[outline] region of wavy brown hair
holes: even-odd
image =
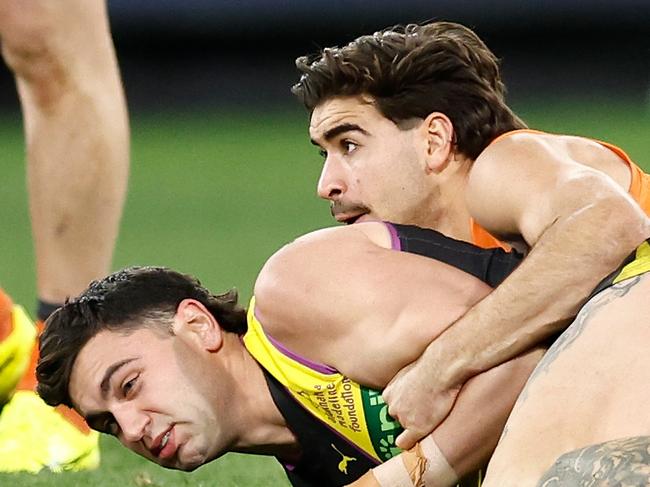
[[[299,82],[293,86],[292,91],[311,113],[315,107],[333,97],[370,95],[380,113],[397,124],[408,119],[423,118],[434,112],[444,113],[452,121],[455,131],[455,143],[458,150],[473,160],[497,135],[527,126],[505,103],[505,87],[501,77],[497,58],[473,31],[459,24],[448,22],[434,22],[423,25],[412,24],[390,28],[371,35],[362,36],[343,47],[326,48],[316,55],[299,57],[295,64],[302,75]]]
[[[140,328],[148,327],[172,335],[171,329],[176,309],[182,300],[190,298],[201,302],[216,319],[223,330],[243,335],[247,329],[246,310],[237,304],[238,297],[235,289],[219,295],[213,295],[196,278],[162,267],[131,267],[112,274],[101,280],[94,282],[76,298],[68,301],[48,318],[39,341],[40,358],[37,365],[38,393],[47,404],[73,406],[69,393],[69,382],[74,363],[80,351],[95,336],[104,329],[128,335]]]

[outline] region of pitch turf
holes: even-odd
[[[135,118],[132,123],[132,166],[129,195],[115,257],[115,267],[137,264],[163,264],[197,275],[214,291],[236,286],[244,299],[250,297],[250,287],[260,266],[275,249],[299,234],[331,224],[326,205],[315,197],[315,187],[320,167],[320,158],[308,141],[305,114],[297,112],[251,114],[219,113],[185,114],[174,113]],[[103,438],[103,464],[97,472],[60,475],[0,475],[0,485],[25,486],[213,486],[288,486],[279,467],[270,459],[229,455],[191,474],[167,471],[143,460],[123,449],[112,438]],[[16,300],[30,307],[34,300],[34,268],[24,184],[23,148],[20,117],[0,119],[0,140],[2,167],[0,187],[0,281]],[[554,106],[530,105],[515,107],[532,127],[558,132],[587,135],[610,141],[625,148],[636,161],[650,170],[650,115],[639,106],[571,103]]]

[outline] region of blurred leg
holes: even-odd
[[[4,60],[14,73],[23,113],[27,152],[27,181],[35,251],[39,302],[50,305],[39,306],[39,318],[44,318],[52,307],[85,288],[89,281],[105,275],[109,270],[125,195],[128,172],[129,140],[126,106],[109,28],[105,0],[0,0],[0,37]],[[16,393],[0,417],[0,470],[22,470],[37,471],[46,465],[54,470],[90,468],[98,464],[97,437],[83,434],[76,427],[42,403],[33,393],[35,378],[32,370],[28,371],[19,387],[27,390]]]
[[[23,112],[27,152],[27,168],[29,197],[36,256],[38,297],[47,302],[58,303],[82,290],[91,280],[105,275],[109,270],[126,189],[129,151],[126,107],[103,0],[0,0],[0,35],[3,57],[15,74]]]

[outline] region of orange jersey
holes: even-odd
[[[606,142],[595,140],[598,143],[614,152],[617,155],[628,165],[631,173],[631,182],[629,190],[630,195],[650,217],[650,175],[643,172],[641,168],[635,164],[623,150],[616,146]],[[483,248],[489,248],[500,247],[508,250],[509,246],[495,238],[472,219],[470,220],[472,239],[472,243]],[[540,131],[529,129],[521,129],[508,132],[501,135],[494,139],[491,143],[513,134],[525,132],[530,133],[544,133]]]

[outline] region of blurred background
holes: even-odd
[[[511,105],[535,129],[591,136],[619,144],[642,166],[650,170],[650,4],[645,0],[592,1],[570,0],[529,1],[519,0],[467,1],[311,0],[307,1],[233,0],[109,0],[113,33],[131,114],[132,164],[129,194],[115,257],[115,268],[135,264],[165,264],[196,275],[216,291],[235,286],[247,300],[257,271],[274,250],[301,233],[331,224],[327,205],[316,198],[315,191],[321,160],[307,136],[308,114],[291,96],[290,87],[297,79],[293,59],[397,23],[450,20],[472,26],[500,58]],[[21,117],[12,78],[4,67],[0,72],[0,141],[2,164],[0,191],[0,283],[30,310],[35,299],[33,258],[25,191]],[[121,451],[106,438],[105,461],[100,472],[62,477],[48,475],[10,477],[19,485],[286,485],[281,471],[271,462],[231,455],[191,475],[165,472]],[[0,475],[0,485],[10,479]]]
[[[599,94],[608,99],[623,97],[636,103],[646,101],[648,88],[648,57],[650,45],[650,6],[646,0],[491,0],[402,0],[398,2],[387,0],[109,0],[113,31],[132,108],[161,110],[198,108],[248,105],[283,106],[292,104],[287,88],[294,81],[293,58],[326,46],[344,43],[363,33],[368,33],[393,24],[437,19],[458,21],[474,28],[503,60],[503,68],[510,85],[513,101],[522,101],[542,95],[579,96],[584,99]],[[11,89],[2,89],[2,105],[11,105],[14,99]],[[5,75],[2,87],[11,82]]]

